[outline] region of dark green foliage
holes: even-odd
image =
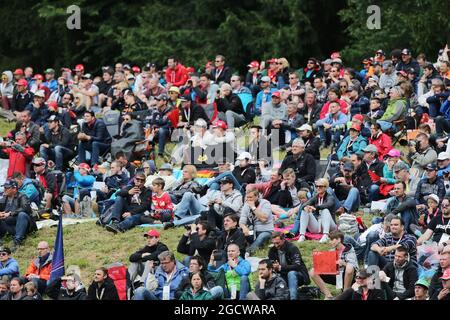
[[[57,68],[83,63],[88,71],[98,74],[101,66],[119,61],[141,65],[151,61],[164,66],[169,55],[177,55],[185,65],[201,68],[218,53],[225,55],[229,64],[241,72],[245,71],[245,64],[254,59],[263,59],[285,56],[295,68],[303,67],[308,57],[313,56],[324,59],[333,51],[344,50],[346,62],[356,64],[370,51],[380,48],[389,51],[395,47],[411,47],[415,53],[423,52],[434,57],[438,48],[442,48],[449,33],[448,0],[404,0],[400,2],[383,0],[375,2],[382,8],[382,29],[378,31],[368,30],[366,26],[367,15],[366,7],[376,1],[362,0],[245,0],[239,2],[228,0],[206,0],[188,1],[184,0],[156,1],[135,0],[126,2],[110,0],[42,0],[37,2],[12,0],[0,12],[1,29],[0,46],[0,69],[13,68],[33,65],[38,73],[50,66]],[[73,3],[81,7],[81,30],[67,30],[66,25],[66,8]]]

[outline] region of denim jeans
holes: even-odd
[[[216,286],[210,289],[209,290],[209,291],[211,294],[213,300],[223,300],[224,296],[224,290],[223,288],[219,286]]]
[[[239,182],[231,172],[225,172],[220,174],[212,180],[207,183],[206,185],[212,190],[220,190],[220,183],[219,185],[220,180],[226,177],[231,178],[229,179],[233,180],[234,186],[234,188],[242,193],[243,192],[241,184]]]
[[[61,172],[64,168],[64,161],[72,159],[74,155],[74,151],[70,149],[63,146],[57,146],[49,148],[44,148],[46,147],[41,146],[39,151],[42,157],[48,162],[49,159],[55,161],[56,170],[61,170]]]
[[[328,145],[332,142],[336,145],[338,145],[340,141],[340,137],[343,132],[341,129],[333,129],[335,128],[325,129],[322,124],[317,126],[317,127],[319,131],[321,141]]]
[[[364,253],[364,264],[370,265],[369,264],[369,259],[368,259],[372,244],[379,240],[379,234],[377,231],[373,231],[369,233],[368,233],[366,237],[366,241]]]
[[[164,153],[166,144],[169,137],[170,136],[170,132],[169,128],[164,127],[160,127],[158,131],[158,154],[163,155]]]
[[[349,192],[347,197],[346,200],[340,201],[341,206],[345,208],[347,212],[354,212],[358,210],[360,203],[360,194],[358,189],[354,187],[352,187]]]
[[[394,127],[393,123],[385,121],[379,120],[377,120],[377,123],[381,126],[381,130],[384,132]]]
[[[112,220],[120,221],[123,213],[128,211],[129,206],[125,198],[122,197],[117,195],[112,212]],[[119,223],[119,227],[123,230],[127,230],[132,228],[137,225],[141,224],[140,219],[143,214],[134,214],[125,219],[121,222]]]
[[[402,220],[403,218],[404,223],[405,231],[410,234],[414,234],[412,230],[411,232],[410,225],[416,222],[416,220],[414,216],[415,215],[413,211],[411,210],[405,210],[400,213]]]
[[[232,129],[235,128],[235,121],[237,124],[237,126],[239,126],[244,123],[245,123],[245,117],[243,114],[239,114],[230,110],[229,110],[225,112],[226,121],[228,125],[228,128]]]
[[[262,248],[265,244],[271,237],[272,233],[271,231],[264,231],[260,232],[256,232],[256,237],[253,243],[247,248],[247,252],[251,253],[250,254],[250,255],[254,253],[258,248]]]
[[[196,196],[191,192],[185,192],[181,200],[177,205],[175,212],[175,219],[173,222],[175,226],[187,224],[192,222],[199,217],[201,212],[206,210],[208,208],[201,204],[200,200],[196,198]]]
[[[144,287],[140,287],[135,290],[133,300],[160,300],[154,293],[148,290]]]
[[[380,186],[376,184],[372,184],[369,189],[368,194],[368,203],[370,203],[373,201],[378,201],[380,197]]]
[[[13,235],[13,240],[15,244],[20,244],[24,239],[28,229],[30,222],[30,217],[27,213],[23,212],[19,212],[19,214],[15,216],[10,216],[6,219],[0,220],[0,239],[3,238],[6,233]]]
[[[96,164],[98,164],[100,155],[104,153],[108,150],[110,149],[111,145],[110,143],[104,143],[95,141],[91,143],[90,142],[84,142],[84,141],[79,143],[78,150],[78,160],[81,164],[82,163],[86,162],[86,151],[92,152],[91,153],[91,157],[90,162],[93,167]]]
[[[369,254],[368,252],[367,262],[368,266],[377,265],[381,270],[388,262],[388,261],[384,256],[380,256],[378,253],[373,251],[369,249]]]
[[[303,276],[300,272],[296,271],[289,271],[287,275],[287,279],[290,296],[290,300],[296,300],[297,298],[298,287],[301,285],[305,284],[305,280]]]

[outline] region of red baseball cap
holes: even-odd
[[[58,105],[56,101],[52,101],[48,103],[48,108],[51,109],[56,110],[57,112],[58,108]]]
[[[67,72],[71,74],[72,72],[73,71],[69,68],[67,68],[63,67],[62,69],[61,67],[61,72]]]
[[[359,132],[361,131],[361,127],[360,125],[355,123],[355,124],[352,125],[350,129],[353,129]]]
[[[218,120],[218,122],[217,120],[213,126],[213,128],[223,128],[221,129],[225,130],[227,129],[227,125],[224,121],[220,120]]]
[[[16,75],[24,75],[24,73],[23,69],[19,68],[15,70],[13,74]]]
[[[16,86],[22,86],[26,87],[28,86],[28,82],[24,79],[20,79],[16,84],[18,85]]]
[[[159,238],[160,237],[160,233],[157,231],[153,229],[149,230],[146,234],[145,232],[144,237],[155,237]]]
[[[44,77],[40,74],[36,74],[33,79],[36,80],[44,80]]]
[[[250,65],[249,63],[248,66],[250,68],[259,68],[260,65],[258,61],[254,60],[256,61],[251,61]]]
[[[90,166],[86,163],[81,163],[79,166],[80,169],[84,169],[88,171],[92,170],[91,169]]]
[[[353,116],[353,120],[354,119],[358,120],[362,122],[364,121],[364,118],[362,114],[356,114]]]
[[[399,70],[401,71],[397,71],[397,76],[399,74],[405,77],[407,77],[408,76],[406,72],[403,70]]]
[[[136,73],[140,73],[141,71],[140,67],[136,66],[133,66],[132,69],[133,72]]]
[[[281,94],[280,91],[276,91],[272,93],[272,97],[276,97],[281,98]]]
[[[334,59],[341,58],[341,56],[339,52],[333,52],[331,55],[331,59]]]
[[[84,65],[81,64],[77,64],[74,69],[75,72],[79,72],[84,71]]]
[[[266,62],[270,63],[268,64],[272,63],[276,63],[277,61],[277,59],[276,58],[272,58]]]

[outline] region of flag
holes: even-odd
[[[60,214],[57,232],[54,245],[54,252],[52,262],[52,267],[50,275],[50,282],[58,278],[63,276],[65,272],[64,261],[63,235],[62,214]]]

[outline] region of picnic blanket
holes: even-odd
[[[314,233],[306,232],[305,234],[305,238],[309,240],[320,240],[323,234],[319,233]],[[285,233],[287,233],[293,228],[294,224],[281,228],[279,228],[275,227],[274,230],[277,231]],[[300,239],[298,234],[297,236],[291,239],[287,239],[292,241]]]
[[[76,219],[72,218],[63,218],[63,226],[78,224],[83,223],[92,222],[97,220],[97,218]],[[58,221],[52,220],[53,219],[49,219],[47,220],[37,221],[36,223],[38,230],[45,228],[53,227],[58,225]]]

